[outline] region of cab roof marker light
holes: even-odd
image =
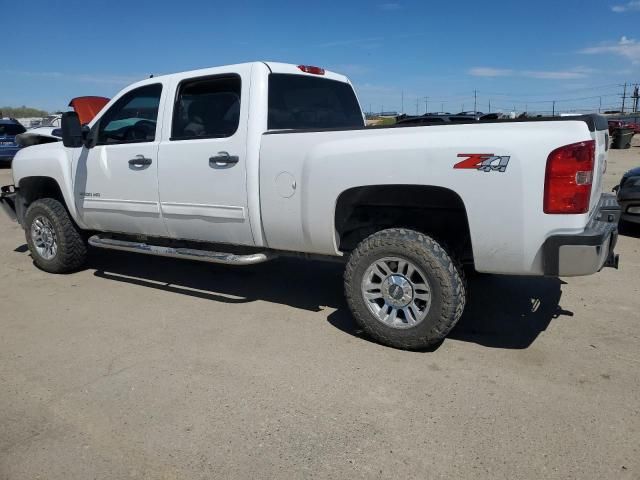
[[[324,75],[326,71],[322,68],[316,66],[304,65],[298,65],[298,67],[297,68],[306,73],[318,75]]]

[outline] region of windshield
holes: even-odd
[[[300,75],[284,74],[270,74],[269,79],[268,129],[313,129],[363,127],[365,123],[354,92],[351,86],[347,83],[321,78]]]
[[[61,117],[59,116],[46,116],[48,117],[44,117],[42,121],[41,126],[45,126],[49,127],[50,126],[58,126],[58,128],[61,124]]]
[[[0,124],[0,136],[13,136],[26,132],[25,128],[21,125],[17,124]]]

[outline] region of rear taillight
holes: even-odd
[[[319,75],[324,75],[326,71],[322,68],[316,66],[302,65],[298,65],[298,69],[306,73],[314,74]]]
[[[544,213],[551,214],[579,214],[588,212],[590,200],[593,175],[595,150],[595,142],[590,140],[561,147],[551,152],[547,159],[545,180],[544,201]]]

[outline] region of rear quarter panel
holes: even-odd
[[[542,272],[540,248],[547,237],[557,233],[575,233],[584,230],[589,215],[545,215],[542,210],[546,160],[549,153],[560,146],[592,139],[591,134],[583,121],[427,126],[383,129],[263,134],[260,155],[260,183],[261,211],[266,242],[270,248],[330,255],[342,255],[338,249],[334,221],[336,201],[342,192],[357,186],[400,184],[440,186],[456,192],[464,202],[469,222],[475,266],[478,271],[498,273],[537,274]],[[510,157],[506,172],[485,172],[474,169],[453,169],[454,165],[464,159],[457,155],[470,153],[491,154]]]

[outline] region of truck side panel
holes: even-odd
[[[540,248],[548,236],[559,233],[576,233],[584,229],[589,215],[544,215],[542,207],[546,158],[554,148],[592,138],[585,122],[567,122],[558,123],[548,122],[462,125],[324,132],[273,133],[262,136],[260,172],[261,211],[266,242],[271,248],[339,256],[334,225],[336,201],[341,193],[353,187],[379,185],[429,185],[451,189],[461,197],[466,208],[476,269],[483,272],[541,274]],[[457,164],[466,161],[474,154],[501,157],[505,168],[453,168]]]

